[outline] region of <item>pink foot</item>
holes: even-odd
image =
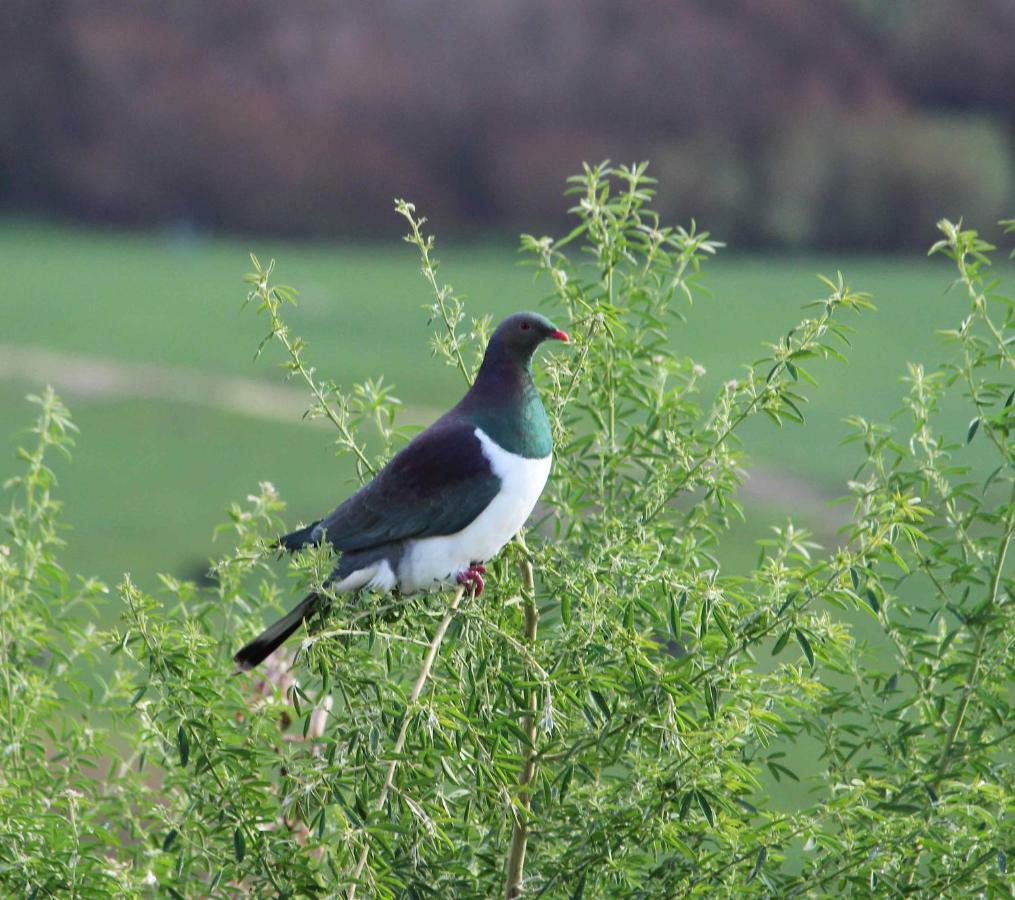
[[[485,567],[480,564],[473,564],[466,570],[457,574],[457,583],[472,587],[473,591],[473,596],[477,597],[481,595],[485,586],[484,580],[482,576],[486,571]]]

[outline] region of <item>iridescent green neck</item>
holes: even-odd
[[[529,377],[520,394],[515,396],[512,402],[504,404],[485,404],[469,410],[467,416],[504,450],[528,458],[544,458],[551,453],[552,445],[550,423],[534,383]]]
[[[458,406],[458,412],[482,429],[490,438],[506,451],[529,458],[544,458],[552,452],[550,424],[529,369],[528,360],[520,361],[490,348],[472,387]]]

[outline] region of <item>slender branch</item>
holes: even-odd
[[[383,786],[374,807],[377,812],[382,811],[392,787],[399,757],[403,750],[412,713],[427,680],[446,632],[452,621],[465,594],[465,587],[461,586],[455,591],[446,614],[438,626],[430,642],[420,670],[411,692],[404,712],[399,734],[392,752]],[[352,900],[355,896],[358,882],[366,865],[370,847],[368,839],[364,844],[352,876],[353,883],[350,887],[348,898]]]
[[[436,279],[436,266],[430,256],[430,251],[433,246],[433,237],[428,238],[423,235],[421,227],[426,220],[422,218],[417,219],[413,214],[414,206],[403,201],[396,201],[396,211],[408,221],[412,233],[406,240],[418,248],[421,258],[423,274],[430,286],[434,295],[436,307],[440,314],[448,334],[449,344],[453,354],[455,364],[463,376],[467,384],[471,384],[472,378],[462,353],[461,342],[456,329],[456,324],[447,308],[446,301],[451,291],[450,286],[441,286]]]
[[[956,741],[974,692],[978,678],[988,627],[984,620],[978,627],[973,648],[973,658],[968,677],[962,691],[953,721],[948,733],[938,762],[936,774],[933,783],[936,786],[944,776]],[[987,608],[984,612],[984,616],[996,605],[997,595],[1004,569],[1008,550],[1015,532],[1015,486],[1013,486],[1013,499],[1009,507],[1008,526],[1000,541],[997,560],[990,584]]]
[[[570,401],[578,382],[579,377],[584,368],[599,324],[601,320],[597,318],[593,318],[583,342],[581,353],[572,373],[571,379],[563,396],[556,404],[556,413],[559,418]]]
[[[528,819],[531,801],[530,786],[535,775],[536,757],[536,717],[538,701],[536,690],[529,686],[527,708],[522,725],[527,744],[524,748],[522,769],[519,778],[519,809],[515,815],[505,883],[505,899],[510,900],[521,896],[525,857],[529,832]],[[531,562],[527,558],[521,564],[523,580],[525,628],[525,640],[531,649],[536,640],[539,616],[534,597],[534,576]]]
[[[375,467],[366,456],[363,450],[356,441],[347,424],[340,419],[328,402],[320,385],[315,381],[311,372],[307,370],[298,351],[292,344],[288,337],[285,327],[280,318],[273,315],[272,323],[275,335],[289,354],[293,364],[305,381],[316,399],[320,408],[339,431],[345,445],[352,449],[358,460],[371,476],[376,473]],[[276,324],[281,325],[280,329],[275,328]]]
[[[642,524],[647,524],[672,502],[691,478],[708,463],[734,432],[774,390],[772,379],[785,368],[785,360],[780,360],[776,363],[768,380],[761,390],[753,396],[748,404],[730,421],[720,435],[716,438],[693,466],[682,472],[676,482],[668,488],[662,500],[657,502],[655,507],[645,512],[642,518]],[[820,321],[822,328],[830,316],[826,314]],[[801,343],[801,348],[809,348],[809,340]]]
[[[747,419],[757,405],[768,393],[767,386],[736,416],[693,466],[683,472],[676,482],[668,488],[662,500],[657,502],[655,507],[646,512],[642,518],[642,524],[647,525],[674,500],[684,486],[713,456],[742,422]]]
[[[1003,334],[997,327],[987,312],[987,301],[986,292],[978,288],[982,285],[982,280],[976,272],[971,272],[967,261],[969,255],[968,251],[959,248],[957,243],[953,243],[956,252],[955,261],[962,281],[975,310],[988,328],[997,343],[999,354],[1009,367],[1015,368],[1015,360],[1008,348],[1008,342]]]
[[[286,368],[291,372],[298,372],[312,392],[319,410],[329,419],[339,432],[342,446],[352,450],[358,460],[358,474],[362,477],[364,469],[370,475],[375,474],[376,468],[370,461],[350,430],[348,422],[347,400],[334,389],[334,394],[341,399],[343,416],[338,415],[328,401],[325,391],[313,376],[313,370],[307,368],[302,359],[303,342],[297,336],[295,343],[290,339],[288,327],[281,314],[281,308],[287,302],[295,302],[295,291],[283,286],[271,285],[269,281],[274,267],[274,260],[264,267],[252,253],[251,259],[256,271],[246,276],[245,281],[253,286],[247,296],[247,304],[257,298],[259,305],[258,312],[266,312],[270,319],[271,331],[258,348],[258,355],[269,340],[274,337],[282,344],[291,359]]]

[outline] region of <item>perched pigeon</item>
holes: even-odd
[[[326,541],[343,554],[329,581],[329,592],[340,593],[363,589],[411,593],[455,582],[471,585],[477,595],[483,591],[483,563],[493,557],[522,527],[543,490],[551,465],[551,436],[549,422],[531,375],[530,362],[536,347],[548,338],[568,342],[568,335],[538,313],[519,313],[506,318],[492,335],[475,382],[460,402],[396,454],[375,477],[325,518],[279,539],[279,545],[290,552]],[[313,592],[289,613],[240,650],[234,658],[243,670],[256,666],[287,639],[319,606],[322,596]]]

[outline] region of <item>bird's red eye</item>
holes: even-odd
[[[522,322],[520,326],[522,330],[529,330],[530,326],[528,322]]]

